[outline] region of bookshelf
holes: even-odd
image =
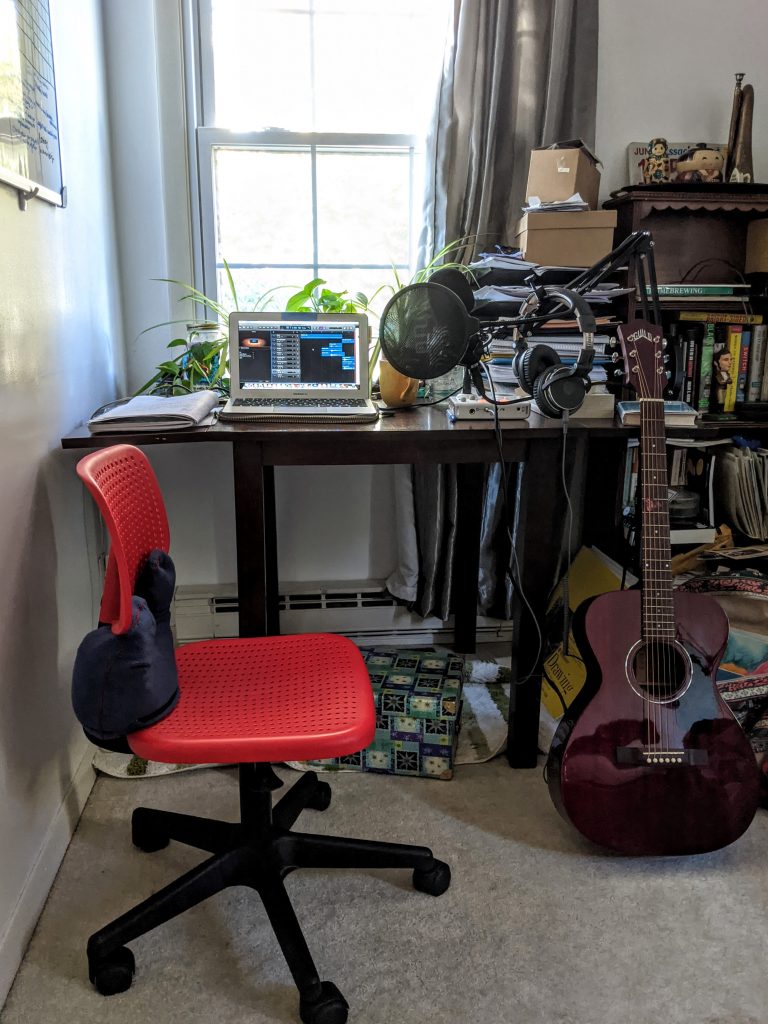
[[[617,190],[603,206],[617,211],[616,245],[636,229],[652,232],[665,336],[668,341],[670,384],[665,397],[685,400],[708,419],[768,419],[768,379],[765,390],[757,385],[749,348],[756,339],[755,356],[765,344],[766,327],[759,322],[768,320],[768,274],[745,278],[748,225],[756,218],[768,218],[768,184],[749,185],[679,183],[635,186]],[[717,388],[709,366],[713,353],[718,356],[728,349],[725,363],[732,368],[732,386]],[[626,316],[631,320],[639,313],[637,296],[629,295]],[[733,285],[734,294],[710,294],[716,285]],[[667,286],[684,284],[688,294],[669,294]],[[742,288],[747,279],[752,289]],[[690,294],[700,288],[705,294]]]

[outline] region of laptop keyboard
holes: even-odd
[[[368,406],[366,400],[362,399],[335,398],[329,399],[317,399],[313,398],[301,399],[275,399],[253,398],[238,398],[233,400],[233,405],[239,407],[267,407],[271,408],[276,407],[292,409],[306,407],[336,408],[341,407],[363,408]]]

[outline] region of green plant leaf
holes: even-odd
[[[222,257],[222,260],[226,273],[233,303],[234,310],[239,310],[240,306],[239,305],[235,284],[227,260]]]
[[[181,338],[177,338],[169,342],[166,347],[171,348],[175,347],[186,346],[187,342],[186,339]]]

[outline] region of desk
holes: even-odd
[[[141,445],[223,442],[232,446],[233,453],[240,636],[255,636],[279,632],[274,485],[274,466],[457,463],[459,493],[455,574],[455,646],[458,652],[472,653],[474,644],[482,500],[483,463],[498,461],[497,441],[490,423],[451,424],[442,409],[427,407],[384,417],[373,425],[223,424],[180,431],[91,435],[84,426],[61,440],[63,449],[97,448],[119,443]],[[505,462],[517,463],[513,527],[522,589],[540,622],[557,572],[565,516],[561,484],[562,428],[558,422],[517,420],[503,429]],[[536,631],[516,600],[513,619],[517,644],[512,669],[512,694],[509,718],[508,760],[513,767],[535,767],[541,680],[534,670],[539,646]],[[600,521],[590,519],[588,535],[597,539],[616,522],[616,475],[607,468],[619,465],[629,431],[611,421],[571,420],[568,442],[568,460],[588,460],[586,492],[599,496]]]

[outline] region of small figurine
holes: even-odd
[[[683,153],[676,165],[676,180],[683,182],[719,182],[723,180],[724,156],[721,150],[708,148],[705,144],[701,143]]]
[[[648,147],[649,153],[644,165],[643,171],[644,183],[651,183],[666,182],[670,180],[670,160],[669,162],[667,140],[663,138],[653,138]]]

